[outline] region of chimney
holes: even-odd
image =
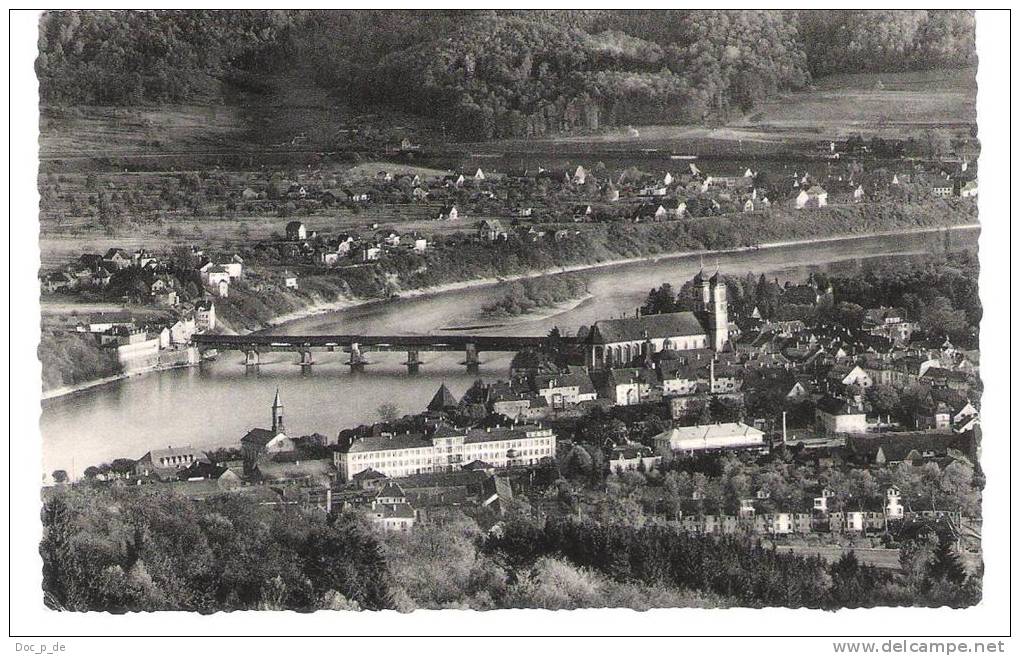
[[[785,444],[787,441],[787,412],[783,410],[782,415],[782,427],[783,443]]]

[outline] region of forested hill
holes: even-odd
[[[701,122],[748,110],[776,92],[803,88],[815,76],[841,72],[894,71],[974,64],[974,21],[971,12],[951,11],[649,11],[300,11],[53,12],[45,14],[40,27],[40,54],[37,64],[44,104],[85,103],[115,105],[187,101],[205,94],[221,80],[255,91],[279,70],[299,71],[344,97],[446,118],[451,134],[467,140],[549,133],[571,128],[663,122]]]

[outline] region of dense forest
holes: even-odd
[[[974,15],[963,11],[697,11],[316,11],[115,11],[47,12],[41,20],[37,66],[43,102],[121,105],[155,102],[180,102],[202,96],[218,80],[253,92],[270,88],[272,74],[284,70],[308,76],[345,99],[399,107],[422,115],[443,116],[450,136],[464,141],[663,121],[707,122],[749,109],[776,92],[805,88],[814,76],[843,72],[894,71],[974,64]]]
[[[829,608],[886,605],[970,606],[980,600],[980,575],[969,575],[946,536],[928,530],[901,542],[900,570],[880,570],[860,564],[852,553],[830,565],[818,558],[779,553],[747,538],[678,535],[673,527],[616,514],[616,522],[602,524],[586,519],[540,521],[515,507],[504,518],[471,518],[456,510],[408,533],[378,534],[356,513],[323,514],[294,508],[271,508],[243,496],[227,494],[199,503],[176,494],[79,486],[55,489],[42,506],[43,589],[47,606],[61,611],[123,611],[184,610],[207,613],[225,610],[374,610],[535,608],[772,606]],[[611,506],[627,502],[613,496]]]

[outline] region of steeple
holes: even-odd
[[[284,433],[285,431],[284,423],[283,404],[281,400],[279,388],[277,388],[276,393],[272,407],[272,431],[275,433]]]

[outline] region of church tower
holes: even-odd
[[[728,341],[729,328],[726,285],[717,270],[703,288],[707,289],[708,299],[706,310],[710,348],[718,352],[723,350]]]
[[[705,276],[702,267],[696,275],[693,280],[694,291],[696,299],[696,310],[699,312],[707,312],[711,303],[711,295],[710,282]]]
[[[274,434],[285,433],[284,421],[283,406],[280,396],[279,389],[277,388],[275,398],[272,407],[272,430]]]

